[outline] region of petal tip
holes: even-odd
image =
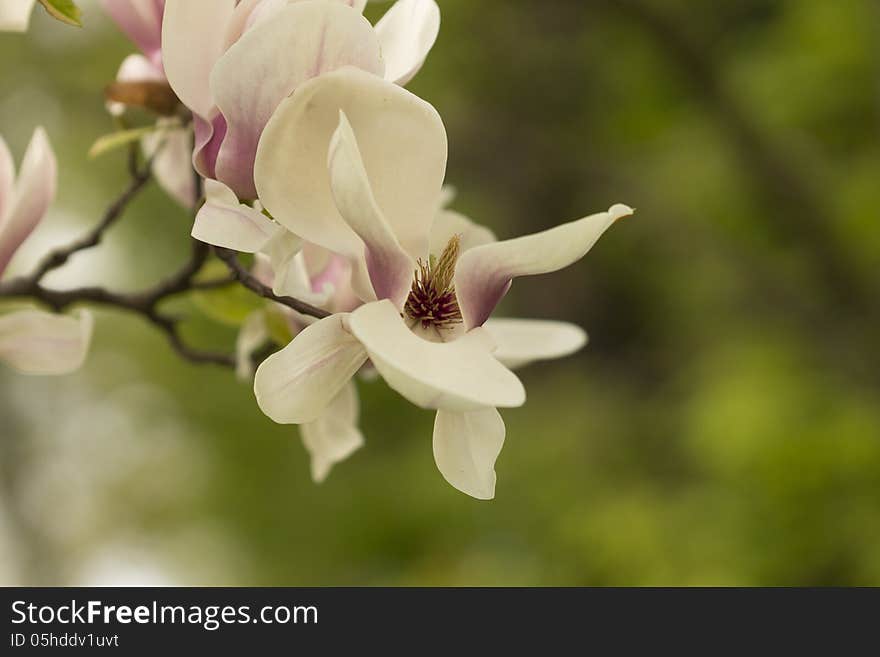
[[[617,203],[611,207],[608,212],[612,217],[616,221],[633,215],[636,210],[624,204]]]

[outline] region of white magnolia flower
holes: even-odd
[[[0,31],[17,32],[25,32],[28,28],[32,11],[37,0],[0,0]]]
[[[303,243],[284,230],[257,257],[252,273],[264,284],[274,286],[278,294],[291,296],[335,312],[348,311],[360,304],[359,300],[352,294],[350,286],[350,266],[346,260],[319,247]],[[333,398],[320,416],[300,426],[302,440],[311,458],[311,475],[316,484],[324,481],[335,464],[347,458],[364,445],[364,438],[358,427],[359,403],[356,387],[350,380]],[[266,307],[251,314],[242,325],[236,345],[238,377],[249,381],[253,376],[252,356],[274,336],[269,323],[281,324],[280,329],[293,337],[315,322],[314,318],[302,315],[285,306],[268,301]]]
[[[362,16],[365,0],[167,0],[163,23],[162,57],[166,74],[176,94],[194,114],[195,141],[194,164],[201,175],[225,184],[239,200],[257,199],[253,178],[254,159],[262,131],[278,104],[304,81],[344,66],[352,66],[403,85],[419,70],[438,34],[440,17],[435,0],[399,0],[374,27]],[[213,206],[207,205],[202,212],[210,214]]]
[[[90,314],[82,312],[75,316],[64,316],[36,310],[28,309],[0,315],[0,360],[26,374],[65,374],[79,368],[85,359],[92,331],[92,319]],[[17,177],[11,155],[5,141],[0,136],[0,277],[16,251],[43,218],[55,195],[57,172],[56,160],[47,136],[41,127],[34,132]]]
[[[262,363],[254,381],[259,407],[275,422],[301,424],[317,420],[368,359],[391,387],[419,407],[438,410],[434,430],[434,457],[442,475],[456,488],[479,499],[492,499],[495,487],[494,465],[504,441],[505,428],[497,409],[524,404],[525,388],[510,368],[536,360],[568,355],[586,344],[585,332],[573,325],[533,320],[493,320],[489,317],[516,277],[554,272],[581,259],[609,226],[632,211],[624,205],[530,236],[497,242],[491,234],[460,215],[439,209],[447,154],[446,132],[434,108],[405,90],[351,67],[306,82],[279,106],[265,130],[256,161],[256,181],[261,201],[279,223],[304,239],[348,258],[353,266],[352,287],[364,304],[350,313],[337,313],[306,328],[284,349]]]

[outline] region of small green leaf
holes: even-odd
[[[193,292],[191,297],[196,307],[207,317],[217,322],[236,327],[240,326],[251,313],[261,309],[265,304],[265,300],[239,285],[210,290],[202,290]],[[220,278],[228,273],[226,266],[219,262],[213,261],[204,266],[198,280],[211,280]]]
[[[46,11],[53,17],[60,21],[73,26],[82,27],[81,18],[82,13],[79,7],[71,0],[40,0]]]
[[[160,129],[158,126],[148,126],[144,127],[120,131],[108,134],[98,138],[90,148],[88,154],[89,158],[96,158],[106,153],[128,145]]]
[[[287,316],[275,305],[269,305],[264,311],[266,323],[270,338],[277,344],[283,347],[290,343],[294,337]]]

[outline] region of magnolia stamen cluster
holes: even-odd
[[[419,259],[412,286],[404,308],[407,317],[421,323],[422,328],[427,329],[433,327],[441,329],[451,328],[462,321],[462,317],[455,291],[454,278],[455,267],[460,251],[461,235],[454,235],[449,241],[439,258],[432,256],[426,262]]]

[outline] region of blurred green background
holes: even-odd
[[[159,335],[136,318],[101,311],[88,366],[72,377],[39,380],[0,370],[0,582],[11,584],[470,585],[880,585],[880,99],[880,7],[872,0],[479,0],[444,0],[441,39],[411,89],[437,106],[451,134],[449,181],[460,190],[456,207],[508,238],[628,202],[638,215],[614,227],[582,263],[552,277],[520,280],[501,314],[571,320],[589,329],[592,344],[572,359],[532,366],[522,372],[530,397],[525,407],[504,413],[508,428],[495,502],[478,503],[448,487],[434,466],[431,450],[432,414],[411,407],[381,383],[360,384],[366,446],[316,487],[295,428],[275,425],[259,412],[250,389],[229,372],[183,363]],[[28,36],[0,34],[0,130],[19,159],[35,124],[45,124],[61,159],[59,201],[14,264],[21,272],[50,244],[61,243],[96,222],[103,206],[127,184],[122,154],[87,160],[90,143],[112,129],[100,93],[132,46],[86,1],[86,30],[67,28],[37,12]],[[127,290],[150,284],[186,259],[190,218],[152,186],[98,251],[80,256],[50,281],[58,286],[96,282]],[[188,337],[204,345],[229,348],[235,333],[204,318],[184,300]]]

